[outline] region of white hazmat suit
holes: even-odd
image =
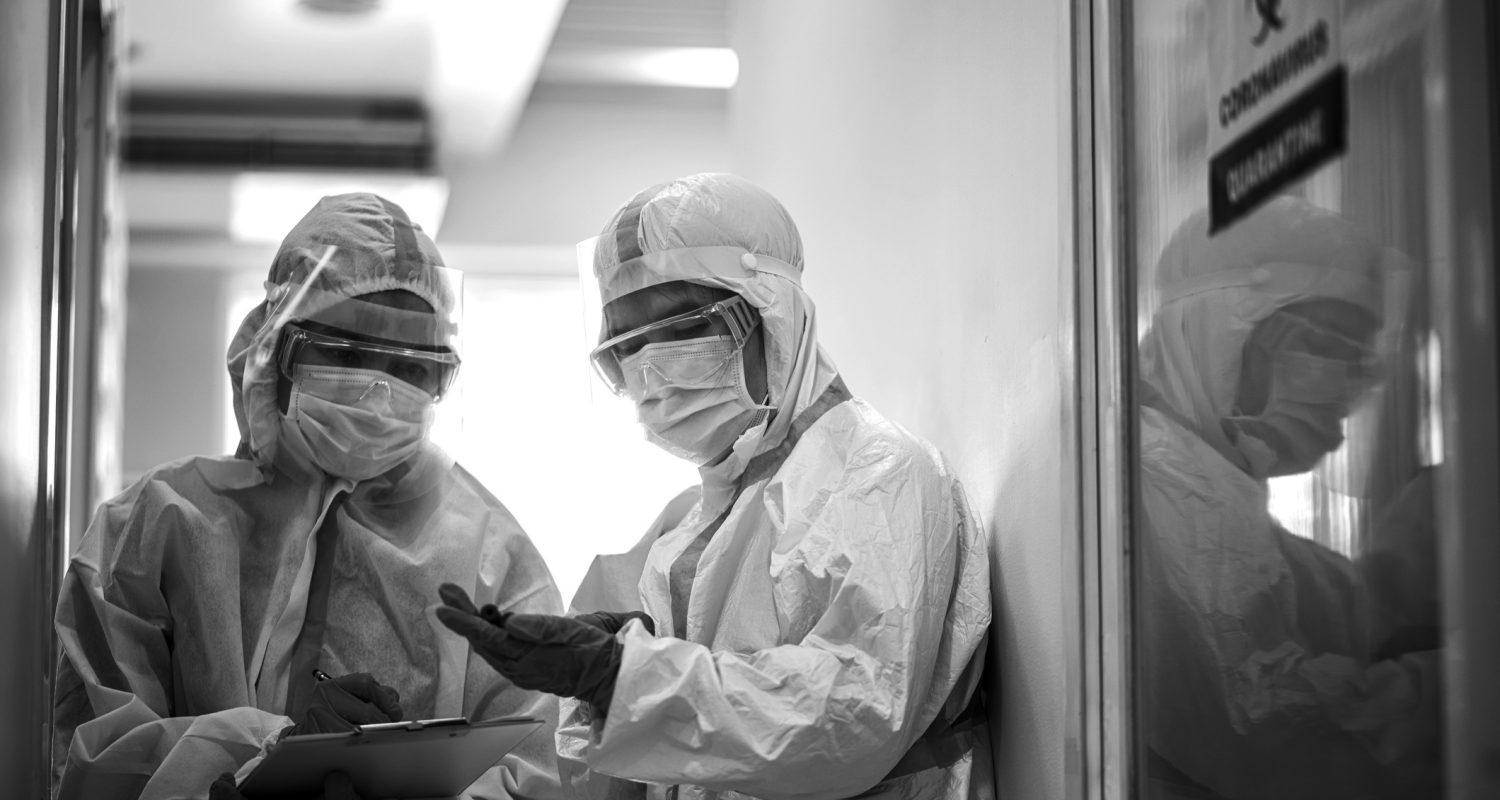
[[[228,360],[242,442],[240,457],[191,457],[156,468],[102,506],[72,558],[55,618],[62,649],[56,706],[56,769],[62,771],[59,798],[204,798],[215,776],[252,765],[299,711],[290,704],[316,667],[334,675],[365,671],[398,691],[406,718],[536,716],[549,722],[470,788],[470,798],[557,796],[558,789],[551,733],[557,708],[551,696],[517,690],[438,624],[432,609],[438,584],[451,581],[504,610],[560,612],[560,599],[543,560],[510,513],[465,470],[425,439],[414,455],[380,476],[359,482],[328,476],[282,436],[276,345],[288,318],[272,312],[293,288],[308,288],[294,318],[349,320],[343,299],[400,289],[421,296],[442,321],[451,319],[457,299],[433,278],[441,263],[432,241],[397,207],[372,194],[326,197],[288,234],[271,269],[267,300],[249,313],[231,343]],[[331,245],[338,248],[311,280],[314,257]]]
[[[600,586],[622,585],[610,566],[640,570],[636,604],[657,620],[656,638],[636,621],[623,629],[624,656],[606,720],[594,719],[588,704],[564,699],[565,722],[558,735],[560,757],[576,791],[602,797],[647,794],[651,796],[805,798],[821,797],[957,798],[993,796],[988,735],[979,687],[991,610],[986,539],[958,480],[937,451],[851,395],[817,342],[814,307],[801,285],[801,238],[783,208],[765,192],[734,176],[704,173],[647,189],[618,211],[597,242],[593,263],[604,303],[662,282],[685,281],[732,290],[758,310],[763,328],[770,405],[777,410],[741,435],[725,461],[701,468],[701,497],[683,514],[665,512],[644,556],[599,560],[578,597],[603,598]]]

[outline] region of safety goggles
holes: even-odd
[[[381,371],[427,392],[436,400],[441,399],[450,388],[458,372],[460,358],[451,351],[428,351],[353,339],[311,330],[295,325],[287,325],[282,335],[278,363],[281,373],[289,379],[294,378],[297,365],[308,365]]]
[[[626,390],[621,360],[653,342],[689,340],[717,334],[704,329],[722,319],[738,352],[759,323],[759,315],[743,297],[735,296],[694,310],[657,321],[605,340],[591,351],[590,358],[595,370],[612,392],[621,396]]]

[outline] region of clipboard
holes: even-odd
[[[308,795],[320,798],[325,774],[339,770],[349,775],[357,792],[364,797],[446,797],[459,794],[543,723],[543,719],[512,717],[471,723],[462,717],[361,726],[357,731],[287,737],[275,745],[237,788],[250,800]]]

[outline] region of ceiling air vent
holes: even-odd
[[[412,99],[241,95],[194,95],[175,93],[131,93],[126,103],[123,157],[129,166],[252,169],[367,169],[425,171],[434,163],[434,136],[425,105]]]

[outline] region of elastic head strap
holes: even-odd
[[[409,265],[406,272],[414,274],[423,257],[422,252],[415,235],[414,225],[404,210],[398,206],[380,197],[381,206],[393,220],[393,230],[395,238],[395,255],[397,265]]]
[[[622,211],[615,227],[614,237],[617,261],[623,263],[642,255],[643,251],[639,237],[639,220],[645,204],[655,196],[655,186],[637,194]]]

